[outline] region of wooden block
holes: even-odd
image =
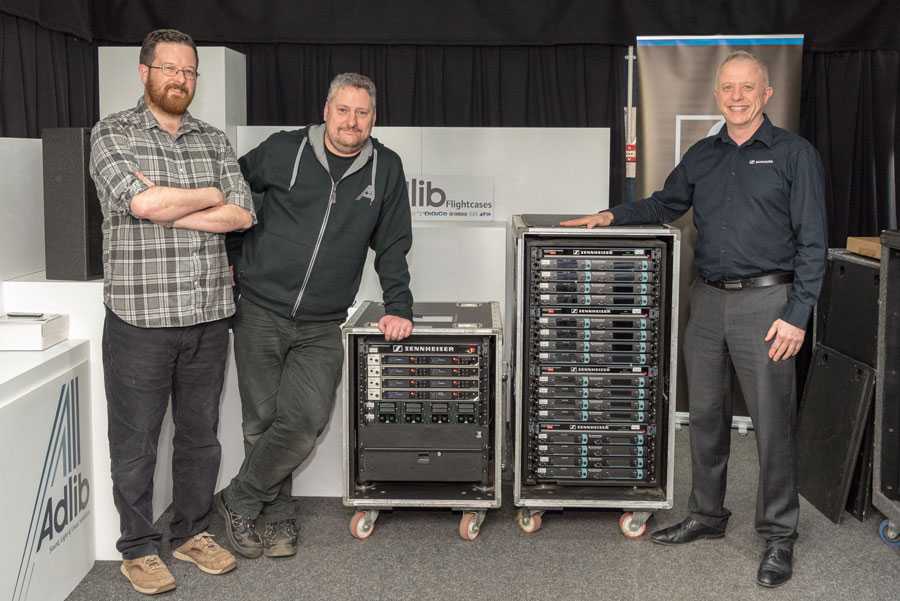
[[[879,237],[847,237],[847,250],[854,253],[880,260],[881,254],[881,245]]]

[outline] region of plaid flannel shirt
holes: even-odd
[[[113,114],[98,122],[92,130],[90,172],[96,186],[103,214],[104,303],[119,317],[132,325],[151,328],[188,326],[229,317],[234,313],[232,281],[225,250],[224,235],[162,226],[132,215],[131,199],[148,188],[134,173],[139,170],[156,185],[181,188],[219,187],[226,201],[250,211],[256,222],[250,190],[243,178],[233,150],[222,131],[185,113],[175,138],[162,129],[142,97],[135,108]]]

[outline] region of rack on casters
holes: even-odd
[[[502,343],[499,303],[419,303],[414,306],[414,328],[411,337],[399,342],[387,342],[376,327],[384,313],[381,304],[366,302],[352,315],[343,329],[346,356],[343,375],[344,469],[344,505],[357,509],[350,523],[351,534],[360,540],[370,537],[380,512],[397,508],[443,508],[462,512],[458,532],[464,540],[473,540],[479,535],[487,510],[501,506],[501,438],[504,424],[500,399]]]
[[[900,231],[888,231],[881,234],[881,255],[879,289],[879,313],[877,351],[873,488],[872,503],[885,517],[880,526],[879,533],[883,543],[900,550],[900,367],[900,283]]]
[[[569,508],[603,508],[623,510],[619,523],[625,537],[640,538],[653,511],[673,507],[674,438],[680,231],[667,227],[562,228],[558,225],[567,215],[521,215],[513,217],[513,248],[516,264],[512,285],[516,299],[513,422],[514,434],[514,499],[519,527],[526,532],[539,531],[545,511]]]

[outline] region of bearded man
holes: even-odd
[[[223,234],[249,228],[256,222],[251,194],[224,133],[187,113],[197,85],[198,54],[190,36],[174,30],[157,30],[147,35],[140,51],[139,73],[145,92],[135,107],[106,117],[92,129],[90,170],[103,210],[104,302],[106,306],[102,351],[108,409],[108,427],[114,500],[120,515],[121,536],[116,544],[123,557],[121,571],[139,593],[156,594],[176,588],[174,578],[159,556],[162,535],[152,524],[153,478],[159,434],[170,398],[175,428],[173,466],[173,515],[169,535],[175,558],[196,564],[205,573],[222,574],[235,568],[235,558],[206,532],[221,455],[217,432],[218,414],[229,338],[227,321],[234,312],[232,285]]]

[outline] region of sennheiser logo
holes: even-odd
[[[574,249],[572,252],[573,256],[611,256],[615,254],[621,254],[621,251],[605,250]],[[639,253],[632,253],[635,254],[641,254]]]
[[[91,490],[89,480],[81,474],[80,402],[78,381],[77,377],[62,385],[39,480],[27,537],[24,545],[12,598],[13,601],[22,601],[27,598],[37,558],[41,553],[52,554],[83,522],[88,515]]]
[[[393,352],[454,352],[454,346],[423,345],[393,345]]]
[[[772,164],[774,164],[774,160],[754,160],[752,159],[748,161],[750,165]]]

